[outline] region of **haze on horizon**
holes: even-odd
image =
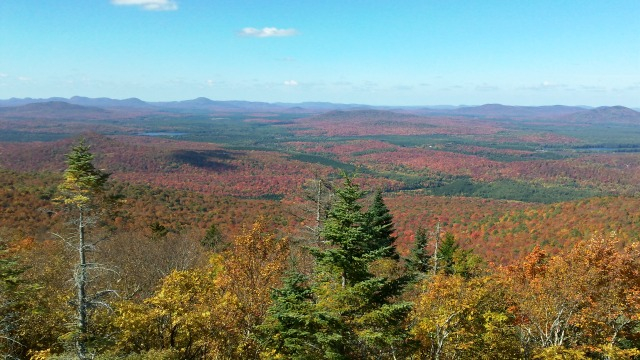
[[[0,99],[27,97],[39,98],[76,96],[122,98],[136,97],[146,101],[181,100],[202,97],[218,100],[239,100],[292,103],[310,101],[380,105],[419,105],[499,103],[509,105],[619,105],[638,108],[640,104],[640,6],[639,0],[583,1],[432,1],[428,0],[382,1],[274,1],[220,0],[62,0],[53,2],[32,0],[2,0],[0,10]]]

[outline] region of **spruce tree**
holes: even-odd
[[[30,292],[38,286],[34,284],[27,284],[22,277],[23,272],[27,269],[18,263],[18,259],[11,255],[6,249],[6,243],[0,238],[0,353],[3,354],[3,359],[18,359],[23,349],[19,339],[28,335],[21,331],[19,324],[21,316],[21,312],[25,311],[24,306],[27,299],[31,295]]]
[[[428,243],[428,236],[427,232],[423,227],[419,227],[416,232],[414,245],[411,249],[409,256],[405,260],[407,270],[412,273],[423,274],[427,273],[430,268],[431,255],[427,253],[426,247]]]
[[[370,232],[371,240],[371,249],[373,250],[386,248],[384,256],[396,258],[399,258],[394,244],[397,238],[393,235],[395,231],[393,222],[393,218],[388,208],[383,200],[382,191],[378,190],[375,194],[372,204],[366,214],[367,220],[366,229]]]
[[[443,272],[448,275],[451,275],[455,273],[454,266],[454,255],[459,248],[459,246],[455,239],[454,235],[450,233],[446,233],[445,238],[438,249],[438,253],[437,257],[439,262],[438,268],[442,269]]]
[[[321,233],[322,239],[333,247],[323,250],[315,249],[311,250],[319,264],[337,268],[341,273],[341,282],[342,288],[367,279],[371,276],[366,265],[380,255],[371,251],[372,235],[364,226],[367,220],[359,201],[365,194],[349,177],[345,177],[344,186],[336,191],[337,200],[329,212]]]
[[[201,245],[213,251],[218,252],[224,250],[225,246],[224,241],[224,237],[222,233],[216,224],[212,223],[206,232],[204,237],[200,241]]]
[[[100,302],[100,297],[112,291],[102,291],[90,296],[87,290],[89,282],[89,270],[97,265],[87,260],[87,254],[94,245],[87,243],[86,228],[96,221],[91,215],[95,213],[100,195],[102,194],[109,174],[95,168],[93,164],[94,155],[90,152],[90,148],[82,138],[67,156],[67,168],[63,175],[63,181],[58,187],[60,196],[55,199],[65,204],[72,215],[72,221],[78,231],[74,234],[75,242],[74,248],[78,253],[78,262],[74,271],[74,281],[76,289],[76,299],[74,303],[76,310],[76,325],[72,335],[78,359],[87,359],[91,357],[88,350],[89,334],[89,309]],[[61,236],[68,244],[73,240]]]
[[[342,359],[340,352],[343,339],[344,327],[337,315],[326,311],[322,311],[316,305],[314,292],[309,286],[307,277],[297,272],[293,272],[285,278],[283,288],[274,290],[272,295],[273,301],[266,319],[257,329],[258,337],[262,338],[262,345],[269,349],[269,355],[276,355],[292,359]]]
[[[302,286],[299,278],[290,278],[285,287],[274,294],[274,305],[262,328],[266,347],[276,355],[292,358],[361,359],[374,358],[384,359],[402,356],[399,350],[408,337],[403,325],[412,306],[408,303],[395,301],[403,291],[410,278],[402,276],[391,279],[375,275],[371,270],[372,263],[379,260],[399,261],[389,251],[389,236],[383,241],[375,236],[392,227],[385,224],[372,229],[372,214],[380,212],[370,210],[365,212],[361,203],[365,193],[349,177],[345,177],[344,186],[336,191],[336,200],[329,212],[321,234],[328,248],[312,250],[316,263],[308,285]],[[308,351],[318,351],[311,356]]]

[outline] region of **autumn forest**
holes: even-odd
[[[213,101],[208,99],[161,103],[76,97],[69,99],[13,99],[0,101],[0,353],[3,359],[621,359],[640,359],[640,112],[619,106],[594,108],[562,106],[526,107],[494,105],[449,108],[379,107],[319,103],[279,104]]]

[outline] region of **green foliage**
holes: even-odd
[[[370,233],[371,239],[371,250],[386,249],[383,256],[386,257],[400,258],[396,251],[394,244],[397,239],[394,235],[395,231],[393,222],[393,218],[389,210],[383,200],[381,191],[376,191],[372,204],[366,213],[366,221],[365,228]]]
[[[430,194],[441,196],[467,196],[498,199],[515,200],[528,202],[551,203],[574,200],[589,197],[596,196],[599,192],[586,189],[578,189],[561,186],[543,186],[526,182],[503,179],[491,182],[477,182],[467,178],[459,178],[440,186],[427,189]]]
[[[313,253],[320,264],[339,269],[342,277],[343,286],[347,284],[351,285],[367,279],[372,275],[368,272],[367,264],[381,256],[383,252],[370,251],[373,239],[370,233],[364,226],[367,220],[359,200],[364,196],[364,192],[349,177],[345,177],[344,187],[336,190],[337,199],[327,215],[327,219],[323,227],[322,238],[334,247],[324,250],[314,249]]]
[[[8,359],[21,353],[20,339],[21,331],[19,324],[27,294],[31,287],[25,285],[22,275],[26,269],[18,263],[16,258],[8,254],[5,244],[0,243],[0,353],[5,354]]]
[[[168,229],[163,225],[156,221],[157,222],[150,223],[149,228],[151,232],[151,239],[158,239],[166,237],[169,232],[169,229]]]
[[[482,269],[483,263],[482,259],[471,250],[467,250],[461,249],[453,234],[446,233],[444,239],[438,245],[438,249],[435,260],[433,254],[428,252],[426,248],[428,244],[429,238],[427,231],[421,227],[416,232],[414,244],[405,260],[406,267],[409,272],[416,275],[421,279],[425,273],[433,272],[434,266],[436,264],[437,273],[448,275],[459,275],[467,279],[480,274]],[[437,260],[437,264],[433,263]]]
[[[307,283],[308,279],[304,275],[293,272],[286,277],[282,288],[274,290],[272,297],[274,302],[264,323],[257,327],[258,334],[266,351],[263,355],[268,358],[276,354],[293,359],[330,358],[340,358],[340,354],[335,351],[340,348],[344,326],[336,314],[322,310],[315,306],[314,293]]]
[[[270,357],[280,356],[297,359],[317,358],[340,359],[391,358],[401,354],[400,345],[408,339],[403,323],[412,306],[407,302],[394,301],[401,294],[410,278],[398,275],[393,278],[373,274],[373,265],[381,261],[387,261],[397,266],[397,257],[390,244],[394,241],[391,218],[381,196],[377,196],[369,210],[365,212],[361,203],[364,192],[346,175],[343,187],[336,190],[336,200],[329,212],[321,234],[323,239],[329,244],[328,248],[311,250],[317,262],[310,280],[294,273],[287,279],[285,287],[274,293],[274,304],[261,328],[263,342]]]
[[[68,166],[63,175],[64,181],[58,187],[61,194],[61,200],[66,204],[72,205],[81,208],[87,207],[96,194],[102,192],[109,177],[109,174],[95,168],[92,162],[94,156],[89,150],[91,149],[82,138],[78,144],[73,147],[71,151],[67,156],[67,164]]]
[[[450,275],[454,273],[454,253],[460,248],[456,241],[454,235],[450,233],[446,233],[444,239],[438,248],[437,261],[438,259],[439,264],[438,268],[442,269],[444,273]]]
[[[430,267],[431,255],[427,253],[428,236],[427,231],[421,227],[416,230],[414,246],[411,248],[409,256],[405,259],[407,270],[412,273],[427,273]]]
[[[224,237],[221,231],[218,226],[214,223],[212,223],[206,232],[204,237],[201,240],[201,245],[209,249],[216,251],[224,250]]]
[[[290,155],[290,159],[304,162],[318,164],[327,166],[343,171],[348,172],[352,172],[356,170],[356,168],[354,165],[338,161],[325,156],[310,154],[298,153]]]

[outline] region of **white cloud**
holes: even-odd
[[[288,81],[284,81],[284,85],[289,86],[296,86],[300,84],[297,81],[293,80],[286,80]]]
[[[297,35],[298,31],[295,29],[280,29],[273,27],[267,27],[260,29],[249,27],[243,29],[238,33],[242,36],[263,38],[270,37],[285,37]]]
[[[8,77],[8,74],[4,73],[0,73],[0,78],[4,78]]]
[[[215,82],[212,80],[207,80],[206,83],[209,87],[213,86]]]
[[[115,5],[130,6],[138,6],[145,10],[158,11],[170,11],[177,10],[178,6],[176,2],[172,0],[111,0],[111,3]]]

